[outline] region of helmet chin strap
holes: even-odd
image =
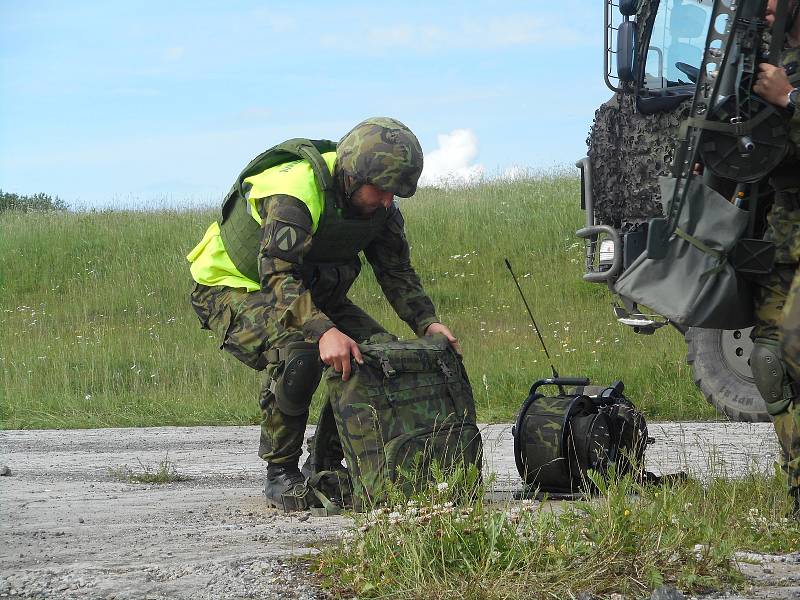
[[[343,194],[344,206],[342,207],[348,210],[353,210],[352,198],[359,188],[363,186],[364,182],[360,181],[353,177],[348,175],[344,172],[340,172],[340,183]],[[348,185],[348,178],[350,182]]]

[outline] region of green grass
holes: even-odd
[[[138,469],[131,468],[127,464],[121,467],[109,468],[109,474],[112,478],[129,483],[156,484],[164,484],[183,481],[187,481],[191,478],[178,473],[176,465],[169,460],[168,456],[166,456],[155,468],[138,461]]]
[[[586,501],[537,504],[529,501],[492,504],[483,500],[483,489],[467,490],[470,503],[458,503],[465,486],[439,483],[409,501],[358,516],[354,530],[335,545],[323,548],[315,563],[323,585],[336,597],[442,600],[449,598],[523,600],[543,598],[573,598],[583,591],[599,598],[644,598],[662,584],[672,584],[688,593],[743,587],[744,581],[736,566],[736,551],[789,552],[800,546],[800,521],[786,518],[789,502],[785,493],[785,476],[753,473],[737,480],[715,479],[704,485],[695,480],[661,487],[643,487],[628,478],[609,484],[593,476],[600,491],[598,497]]]
[[[185,257],[216,215],[216,209],[178,212],[0,213],[0,419],[4,428],[46,428],[257,423],[259,416],[256,400],[260,376],[218,349],[219,343],[210,332],[201,330],[187,299],[192,286]],[[572,233],[583,225],[577,178],[557,176],[512,182],[488,182],[470,189],[421,189],[415,198],[401,202],[414,263],[442,318],[461,340],[481,420],[510,420],[533,381],[551,373],[503,259],[510,258],[561,375],[586,375],[599,384],[624,379],[630,397],[650,419],[708,419],[717,415],[692,384],[682,335],[666,328],[649,337],[637,336],[614,321],[605,287],[581,282],[583,245]],[[383,298],[369,269],[365,268],[350,297],[392,331],[406,338],[412,335]]]

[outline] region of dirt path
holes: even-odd
[[[316,598],[318,593],[307,573],[302,559],[322,543],[334,539],[351,522],[346,517],[312,517],[307,514],[287,515],[266,508],[260,498],[265,468],[254,452],[258,436],[258,427],[222,427],[54,431],[0,431],[0,464],[9,466],[12,475],[0,478],[0,597],[67,598]],[[732,475],[747,468],[771,469],[777,449],[770,424],[669,423],[652,425],[650,434],[658,439],[648,452],[648,468],[661,473],[685,468],[698,475],[724,471]],[[800,554],[779,559],[757,558],[759,565],[746,567],[759,584],[752,597],[800,599]],[[493,425],[482,428],[487,452],[486,471],[496,473],[498,490],[507,492],[521,487],[513,461],[510,425]],[[120,483],[108,470],[126,465],[137,470],[140,462],[153,468],[166,457],[190,480],[162,485]]]

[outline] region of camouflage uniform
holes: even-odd
[[[775,190],[774,203],[768,216],[768,227],[764,238],[776,244],[776,255],[774,267],[770,273],[757,279],[754,291],[757,322],[752,334],[753,339],[761,338],[779,344],[781,355],[794,386],[794,397],[785,410],[772,416],[783,457],[783,466],[789,476],[789,493],[800,501],[800,399],[797,395],[800,382],[800,303],[798,298],[800,250],[800,111],[795,111],[790,124],[790,135],[792,146],[788,159],[770,175],[770,184]],[[800,49],[794,48],[784,52],[783,63],[790,77],[800,69]]]
[[[782,336],[781,345],[782,353],[790,374],[794,381],[800,381],[800,271],[796,271],[789,293],[787,297],[783,314],[783,320],[780,330]],[[796,242],[795,247],[795,256],[797,256],[799,247]]]
[[[300,455],[308,412],[294,416],[279,410],[272,388],[275,376],[284,367],[278,352],[290,343],[303,340],[316,344],[325,332],[335,327],[359,343],[376,334],[385,333],[383,327],[347,298],[347,293],[360,271],[361,263],[356,252],[347,262],[335,266],[311,263],[306,260],[314,246],[312,218],[300,199],[287,195],[275,195],[255,200],[262,223],[261,245],[258,254],[259,289],[252,291],[242,288],[197,284],[190,298],[202,326],[218,332],[222,348],[253,369],[266,371],[259,398],[262,416],[259,456],[273,464],[295,463]],[[417,335],[422,335],[431,323],[438,322],[433,304],[424,291],[410,261],[410,252],[399,207],[395,204],[388,209],[378,208],[383,224],[382,229],[363,250],[387,299],[397,313]],[[412,195],[416,186],[416,178],[403,172],[390,174],[394,179],[372,165],[356,165],[355,174],[362,183],[371,183],[400,195]],[[334,175],[337,203],[341,203],[344,221],[361,218],[349,203],[349,194],[344,176],[348,170],[339,166],[352,164],[352,145],[340,146]],[[359,140],[386,153],[393,147],[368,138],[361,127]],[[289,244],[279,232],[289,224],[295,232]],[[399,180],[402,185],[389,185]]]

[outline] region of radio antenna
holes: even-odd
[[[528,313],[533,324],[533,326],[549,362],[554,378],[559,378],[559,374],[558,374],[551,358],[549,354],[537,324],[533,316],[527,301],[512,268],[511,264],[507,258],[505,258],[505,263],[514,281]]]

